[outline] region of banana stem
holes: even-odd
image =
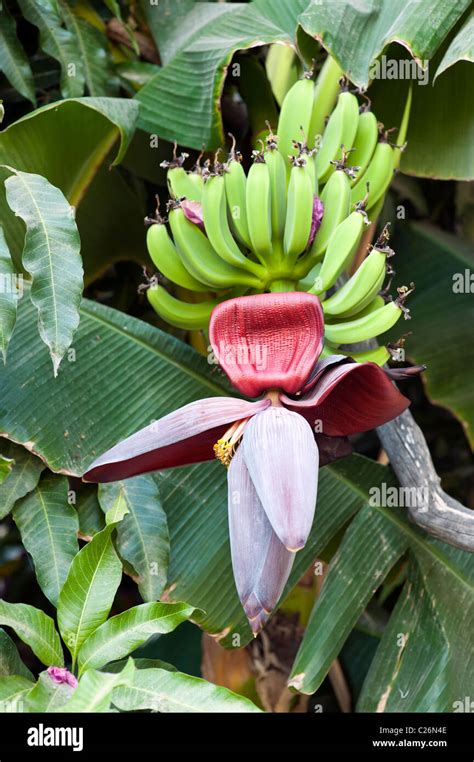
[[[274,280],[269,286],[269,290],[271,293],[280,292],[285,292],[292,291],[296,290],[296,283],[293,281],[281,279],[282,280]]]
[[[410,83],[402,119],[397,137],[397,143],[399,146],[403,146],[406,140],[411,109],[413,85]],[[401,158],[402,148],[394,148],[394,169],[398,169]]]

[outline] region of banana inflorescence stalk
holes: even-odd
[[[269,123],[246,172],[234,138],[225,161],[209,156],[201,163],[202,153],[192,170],[184,168],[188,154],[178,154],[175,144],[172,160],[161,165],[166,168],[170,197],[167,220],[158,214],[148,221],[147,247],[158,272],[147,291],[150,304],[165,321],[184,330],[206,330],[212,307],[230,296],[280,290],[305,290],[317,295],[321,299],[326,321],[325,351],[346,353],[361,361],[370,359],[382,365],[389,357],[384,346],[362,352],[350,352],[350,345],[373,338],[391,328],[401,316],[409,317],[404,301],[410,289],[402,289],[397,298],[392,300],[383,289],[387,275],[392,273],[386,229],[350,278],[345,277],[361,244],[366,226],[378,216],[396,165],[396,154],[383,127],[379,124],[366,97],[360,104],[357,91],[351,92],[336,63],[328,57],[316,81],[312,69],[290,87],[283,100],[275,135]],[[175,283],[178,293],[168,293]]]

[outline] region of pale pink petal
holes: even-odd
[[[204,227],[203,217],[202,206],[199,202],[186,199],[183,199],[180,204],[186,218],[191,222],[197,225],[202,228]]]
[[[303,417],[282,407],[271,407],[252,418],[247,425],[242,442],[243,456],[259,498],[274,530],[287,550],[296,551],[304,546],[311,529],[316,504],[319,460],[318,451],[312,429]]]
[[[233,571],[238,594],[254,634],[257,634],[278,602],[293,565],[295,554],[288,551],[275,534],[258,497],[245,464],[241,447],[239,447],[230,464],[228,475],[228,494],[229,526]]]
[[[116,481],[142,473],[172,467],[186,465],[214,458],[213,445],[224,433],[227,427],[235,421],[247,418],[264,409],[270,404],[268,400],[261,400],[254,403],[230,397],[213,397],[191,403],[169,414],[122,441],[103,454],[91,464],[83,477],[85,481],[100,482]]]

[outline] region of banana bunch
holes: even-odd
[[[394,171],[395,153],[372,112],[338,79],[341,70],[328,58],[316,82],[311,71],[293,84],[282,102],[276,135],[267,122],[268,133],[252,153],[252,162],[246,173],[234,139],[225,162],[219,160],[220,150],[201,164],[202,154],[191,171],[185,169],[187,154],[176,155],[175,144],[172,161],[164,162],[170,195],[165,219],[158,210],[148,229],[147,244],[151,259],[162,277],[179,288],[180,300],[155,278],[147,293],[151,305],[164,320],[184,330],[206,330],[212,309],[222,300],[241,294],[285,290],[306,290],[320,297],[325,314],[327,351],[378,336],[392,326],[407,311],[403,304],[405,292],[387,303],[380,295],[392,253],[384,240],[378,241],[353,275],[337,290],[341,276],[350,269],[369,223],[379,212]],[[371,355],[384,363],[385,349],[371,350]]]

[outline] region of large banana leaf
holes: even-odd
[[[427,6],[418,0],[369,0],[361,4],[358,0],[348,0],[336,3],[314,2],[298,19],[305,32],[321,40],[325,48],[334,56],[356,85],[367,88],[370,77],[370,65],[383,51],[388,44],[395,41],[407,48],[416,60],[421,61],[432,58],[439,46],[470,4],[470,0],[458,0],[455,4],[450,0],[439,0],[436,4],[436,22],[427,24]]]
[[[172,49],[177,54],[171,55],[168,42],[165,52],[168,62],[136,96],[141,105],[139,125],[143,129],[171,141],[176,140],[185,145],[200,149],[204,142],[209,149],[219,147],[224,139],[219,101],[227,69],[235,52],[278,40],[295,46],[297,17],[308,5],[307,0],[257,0],[250,4],[236,3],[219,11],[211,3],[199,3],[199,10],[190,9],[194,33],[190,33],[191,26],[181,20],[172,38]],[[161,6],[149,7],[147,14],[152,29],[160,46],[160,24]],[[157,14],[157,20],[153,21],[152,14]]]

